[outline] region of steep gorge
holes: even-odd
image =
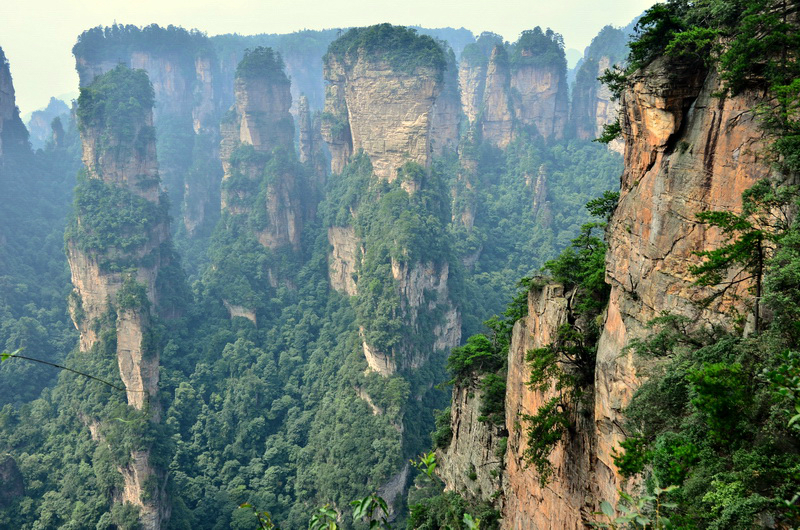
[[[647,323],[664,312],[688,317],[690,321],[732,327],[730,300],[702,308],[695,303],[707,294],[693,284],[689,268],[702,262],[697,252],[715,248],[723,241],[721,233],[698,222],[695,214],[710,210],[740,211],[742,192],[774,171],[764,152],[765,136],[754,109],[764,102],[764,93],[753,88],[725,98],[713,97],[722,88],[718,74],[685,60],[660,58],[632,76],[621,102],[621,121],[625,152],[625,170],[621,178],[620,200],[607,228],[606,280],[612,287],[598,346],[591,407],[579,416],[566,438],[549,456],[554,472],[550,483],[542,489],[536,472],[521,457],[527,446],[523,414],[532,414],[548,396],[527,388],[531,369],[525,361],[526,352],[551,342],[558,325],[565,320],[569,296],[559,285],[530,292],[528,316],[516,323],[509,353],[505,410],[508,444],[502,464],[493,456],[497,437],[487,436],[485,425],[478,423],[461,387],[453,390],[451,446],[469,449],[443,453],[441,474],[448,487],[487,501],[489,487],[503,492],[493,500],[504,516],[502,528],[584,528],[601,500],[616,501],[617,491],[626,487],[612,459],[624,437],[623,411],[643,379],[641,362],[627,346],[650,333]],[[496,480],[480,478],[481,492],[463,478],[467,463],[474,469],[501,469]],[[749,289],[746,283],[736,286],[740,296]],[[479,396],[479,386],[473,383],[470,391]]]

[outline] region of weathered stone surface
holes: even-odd
[[[586,58],[580,70],[590,73],[586,75],[581,75],[576,81],[573,96],[571,115],[572,126],[577,137],[586,140],[591,140],[600,136],[605,125],[615,122],[619,118],[620,105],[618,101],[613,101],[610,89],[605,85],[601,83],[596,79],[613,66],[610,56],[602,56],[598,58],[590,57]],[[620,139],[616,139],[608,144],[608,148],[623,155],[624,142]]]
[[[513,108],[516,121],[523,126],[534,126],[541,136],[545,138],[560,138],[564,136],[569,112],[569,105],[565,71],[561,65],[540,66],[525,65],[516,67],[512,72],[510,82]]]
[[[289,111],[291,104],[290,83],[284,72],[264,71],[237,78],[235,82],[235,104],[231,111],[231,116],[221,126],[222,140],[220,146],[224,172],[223,183],[237,173],[256,182],[262,181],[268,162],[268,157],[257,157],[232,164],[231,156],[239,145],[252,146],[256,152],[277,157],[290,157],[294,150],[294,124]],[[300,178],[289,164],[284,164],[269,184],[263,206],[266,213],[266,224],[254,235],[264,247],[273,249],[289,246],[298,249],[300,245],[300,237],[306,211]],[[249,213],[252,209],[262,207],[251,205],[255,197],[239,194],[234,198],[223,186],[222,199],[222,209],[234,215]]]
[[[339,173],[352,153],[362,150],[370,157],[376,177],[392,181],[397,177],[397,170],[408,160],[427,167],[430,161],[433,108],[442,89],[442,83],[434,69],[420,66],[412,73],[396,71],[386,61],[376,60],[361,53],[356,60],[343,65],[335,55],[328,58],[325,68],[325,77],[330,84],[326,92],[326,102],[322,133],[329,146],[333,158],[331,169],[333,173]],[[440,115],[447,110],[439,108]]]
[[[459,66],[459,76],[458,80],[459,84],[462,109],[470,125],[474,125],[479,117],[482,106],[487,76],[487,65],[482,63],[472,64],[463,60]]]
[[[483,139],[504,148],[511,142],[513,130],[513,116],[510,98],[510,75],[507,52],[501,45],[496,45],[492,52],[487,69],[484,95],[483,100],[481,126]]]
[[[437,474],[445,483],[447,491],[455,491],[469,498],[489,502],[497,500],[499,509],[502,505],[502,497],[496,497],[495,493],[502,490],[504,463],[504,456],[501,449],[502,439],[508,435],[505,429],[486,422],[479,422],[481,400],[480,379],[474,379],[462,385],[456,385],[453,389],[451,405],[451,425],[453,436],[447,449],[437,449]],[[469,478],[473,472],[476,479]]]
[[[549,485],[542,487],[535,469],[527,467],[523,455],[528,446],[524,415],[535,415],[540,407],[557,394],[553,388],[543,392],[529,388],[530,370],[525,359],[529,350],[546,346],[555,340],[559,326],[571,319],[571,306],[574,291],[565,293],[562,285],[550,284],[530,292],[528,298],[529,315],[515,324],[508,356],[508,372],[506,398],[506,427],[509,433],[504,488],[503,528],[524,529],[584,529],[583,513],[592,506],[586,506],[586,500],[591,488],[593,431],[591,420],[579,412],[574,419],[576,423],[574,431],[569,431],[564,441],[556,445],[549,458],[554,470]]]
[[[98,341],[100,332],[115,320],[103,318],[110,313],[115,313],[116,354],[120,375],[126,390],[128,404],[138,410],[148,411],[151,422],[160,422],[160,409],[157,397],[159,377],[159,351],[148,349],[151,311],[158,308],[157,278],[159,271],[171,257],[171,253],[163,254],[162,249],[169,248],[169,229],[166,218],[152,226],[143,243],[133,250],[125,253],[112,248],[101,251],[82,248],[77,241],[68,240],[66,244],[74,289],[70,302],[70,312],[80,335],[81,352],[91,352]],[[121,144],[102,126],[86,124],[81,128],[84,161],[89,179],[101,179],[110,186],[123,188],[152,202],[159,203],[159,179],[155,148],[155,137],[152,133],[152,112],[147,108],[142,115],[134,118],[131,123],[136,144]],[[149,448],[131,453],[131,464],[119,470],[124,480],[124,488],[116,502],[130,502],[140,507],[140,524],[144,530],[159,530],[169,515],[169,504],[163,491],[164,473],[149,464]],[[137,307],[120,307],[117,295],[127,280],[134,280],[143,286],[149,302]],[[132,263],[139,263],[147,256],[147,266],[130,267],[124,273],[106,270],[100,265],[105,261],[124,258]],[[93,438],[101,439],[99,422],[85,419]],[[157,491],[144,491],[148,482],[157,484]],[[76,222],[80,224],[82,212],[78,210]]]
[[[433,156],[439,156],[448,150],[454,150],[458,147],[459,133],[459,126],[461,115],[461,109],[460,96],[458,88],[458,69],[454,62],[448,61],[447,68],[443,75],[442,89],[435,102],[431,111],[431,123],[430,138],[431,148]]]
[[[231,319],[235,317],[241,317],[245,318],[249,320],[255,325],[257,325],[257,318],[255,312],[251,309],[242,306],[231,304],[227,301],[223,299],[223,304],[228,311]]]
[[[156,140],[153,125],[152,112],[147,112],[132,124],[133,134],[137,147],[109,143],[108,136],[101,127],[86,126],[81,128],[80,132],[83,148],[82,159],[90,178],[95,178],[110,184],[120,186],[152,202],[157,202],[159,194],[159,175],[156,154]]]
[[[718,231],[698,224],[694,215],[705,210],[740,210],[742,192],[770,173],[770,164],[764,154],[763,135],[753,110],[764,101],[764,93],[749,91],[724,99],[711,97],[721,87],[716,73],[707,74],[695,66],[659,59],[634,77],[632,87],[623,94],[621,121],[625,146],[625,171],[622,177],[620,202],[608,228],[607,280],[612,286],[611,298],[598,352],[596,380],[597,479],[600,499],[614,499],[621,482],[610,456],[623,437],[619,428],[621,412],[640,383],[635,360],[624,348],[632,339],[646,335],[645,323],[664,311],[687,316],[698,322],[726,324],[729,303],[721,302],[701,311],[693,302],[707,294],[693,285],[689,267],[702,261],[695,253],[717,247],[722,241]],[[738,292],[742,295],[749,286],[742,283]]]
[[[360,256],[363,252],[353,227],[329,227],[328,232],[328,240],[332,248],[328,256],[328,271],[331,287],[350,296],[357,295],[356,274],[356,267]]]
[[[447,351],[460,343],[461,327],[460,312],[449,299],[448,286],[449,264],[417,263],[410,266],[392,259],[391,264],[392,275],[400,295],[401,310],[407,325],[413,330],[417,330],[421,324],[420,319],[422,313],[435,308],[442,308],[444,315],[442,322],[434,328],[434,350]],[[390,375],[398,370],[418,369],[428,362],[432,351],[422,351],[403,343],[391,352],[381,352],[365,342],[363,346],[370,368],[384,375]]]

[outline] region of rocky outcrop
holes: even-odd
[[[297,118],[299,137],[298,145],[300,162],[307,165],[311,170],[315,183],[314,187],[320,195],[323,189],[329,165],[325,151],[325,145],[321,133],[321,113],[317,112],[312,115],[307,98],[303,94],[300,98]]]
[[[146,97],[152,91],[145,73],[120,66],[100,77],[81,97],[79,113],[83,155],[88,181],[79,185],[75,226],[69,230],[66,244],[74,291],[70,299],[70,312],[80,333],[81,352],[97,353],[101,334],[114,331],[118,371],[126,390],[128,405],[144,413],[155,423],[160,419],[159,403],[156,399],[159,379],[159,347],[152,339],[151,312],[159,308],[158,275],[172,258],[167,216],[159,194],[159,181],[152,121],[152,101]],[[130,463],[120,469],[124,479],[124,487],[119,502],[130,502],[140,508],[142,528],[157,530],[168,516],[168,504],[162,491],[146,491],[147,484],[163,482],[163,472],[152,467],[148,448],[131,452]],[[94,181],[104,182],[101,193],[119,202],[109,204],[79,198],[91,193]],[[117,114],[113,101],[134,99],[139,102],[139,107],[122,115]],[[134,234],[128,226],[108,227],[103,220],[120,214],[126,223],[141,224]],[[136,212],[155,217],[144,220],[128,218]],[[140,208],[128,211],[135,203]]]
[[[218,153],[201,145],[207,142],[194,135],[212,135],[214,144],[218,143],[220,109],[218,101],[221,94],[221,82],[217,59],[206,36],[175,27],[163,28],[153,25],[143,28],[132,26],[115,25],[107,28],[94,28],[83,33],[73,49],[81,87],[86,87],[97,77],[121,64],[146,71],[153,86],[157,103],[154,110],[155,123],[163,136],[158,142],[167,146],[162,152],[159,162],[162,183],[176,208],[172,214],[176,216],[182,211],[186,230],[191,235],[196,234],[210,212],[219,206],[215,199],[220,177]],[[167,40],[170,46],[162,45]]]
[[[620,414],[639,384],[636,361],[624,348],[632,339],[646,335],[646,322],[664,311],[686,316],[698,322],[728,325],[729,302],[719,302],[702,311],[693,302],[708,294],[694,286],[688,268],[701,262],[696,252],[718,247],[723,240],[717,230],[697,224],[695,214],[708,210],[739,211],[742,192],[771,173],[771,165],[764,153],[764,135],[754,111],[764,100],[763,92],[747,91],[728,98],[712,97],[722,86],[716,73],[706,73],[695,65],[659,59],[633,77],[632,83],[623,95],[621,121],[625,146],[625,171],[622,176],[620,202],[608,227],[607,280],[612,288],[608,312],[598,350],[595,417],[597,432],[598,481],[600,498],[613,499],[621,483],[610,455],[624,437],[619,428]],[[739,294],[745,294],[749,284],[738,287]]]
[[[545,138],[562,138],[566,131],[569,109],[565,62],[563,58],[563,49],[552,32],[544,33],[539,29],[523,32],[518,42],[510,46],[503,44],[499,37],[488,34],[484,36],[463,55],[459,73],[462,106],[469,124],[481,131],[483,139],[502,148],[506,147],[520,130],[527,129]],[[493,42],[493,48],[487,48]]]
[[[458,70],[453,56],[449,55],[447,65],[443,75],[443,87],[431,111],[431,147],[433,155],[440,156],[447,150],[454,151],[458,145],[459,135],[459,125],[461,117],[460,100],[458,85]]]
[[[329,227],[328,232],[328,240],[331,246],[331,250],[328,257],[328,272],[330,283],[332,288],[349,296],[357,295],[356,276],[357,265],[363,250],[352,227]]]
[[[570,529],[584,529],[584,517],[593,511],[590,494],[592,490],[594,433],[590,416],[580,411],[574,416],[575,426],[568,433],[564,440],[556,445],[549,458],[553,468],[553,474],[548,484],[543,487],[535,470],[527,465],[524,454],[528,446],[526,422],[521,420],[525,415],[534,416],[547,401],[559,393],[552,388],[541,392],[526,385],[530,379],[530,369],[526,360],[527,351],[544,347],[555,341],[559,326],[572,319],[571,308],[574,291],[566,292],[560,284],[550,284],[540,288],[533,287],[528,297],[528,316],[515,324],[508,356],[508,371],[506,397],[506,427],[509,433],[505,465],[503,521],[503,528]]]
[[[16,105],[15,93],[9,65],[4,53],[0,47],[0,157],[16,149],[27,149],[28,134],[19,115],[19,110]]]
[[[564,135],[568,117],[569,107],[565,67],[558,63],[543,65],[527,64],[523,63],[512,70],[511,81],[511,90],[515,119],[521,126],[534,126],[539,134],[545,138],[560,138]],[[521,50],[521,57],[528,57],[533,53],[529,50]]]
[[[574,417],[575,424],[563,441],[558,443],[549,458],[554,471],[547,485],[542,487],[537,471],[528,465],[524,455],[528,447],[525,416],[534,416],[545,403],[559,393],[553,388],[542,391],[528,387],[531,373],[526,358],[529,350],[545,347],[555,340],[560,326],[574,318],[571,307],[574,291],[567,292],[557,283],[533,288],[528,295],[528,316],[515,323],[508,353],[504,426],[496,426],[480,421],[480,377],[454,389],[451,405],[451,426],[453,437],[447,449],[440,452],[439,474],[445,482],[448,490],[454,490],[473,498],[492,503],[502,514],[502,528],[524,529],[582,529],[587,516],[593,511],[591,495],[593,491],[594,434],[591,414],[580,410]]]
[[[462,384],[456,385],[453,389],[451,408],[451,426],[453,435],[448,447],[436,451],[438,465],[437,473],[444,482],[448,491],[456,491],[468,498],[489,502],[497,502],[498,508],[502,507],[503,498],[496,493],[502,492],[505,461],[505,445],[507,441],[507,433],[504,428],[480,420],[480,407],[482,398],[479,377]]]
[[[16,499],[24,496],[25,492],[23,477],[15,460],[10,454],[0,455],[0,509],[6,508],[12,505]]]
[[[43,148],[53,136],[53,130],[51,126],[54,119],[57,118],[67,121],[71,109],[61,100],[51,97],[47,107],[33,112],[27,124],[31,143],[33,149]]]
[[[481,127],[483,139],[497,145],[502,148],[507,146],[511,141],[513,128],[513,114],[510,97],[510,72],[508,62],[508,55],[503,45],[496,45],[492,51],[486,72],[485,91],[483,97]]]
[[[463,57],[459,67],[458,80],[462,110],[470,125],[474,125],[479,117],[482,106],[487,76],[487,63],[479,60],[474,62],[466,60]]]
[[[331,172],[339,173],[351,154],[363,150],[371,160],[375,176],[393,182],[399,168],[409,161],[428,167],[432,153],[432,132],[434,107],[442,90],[441,72],[425,65],[408,72],[395,68],[388,62],[362,52],[355,56],[329,54],[325,66],[325,79],[330,83],[326,90],[326,100],[322,128],[323,138],[328,142],[332,157]],[[449,106],[443,103],[439,108],[440,128],[447,125]]]
[[[235,84],[236,102],[222,128],[221,154],[224,172],[222,195],[222,209],[233,215],[254,213],[266,217],[262,227],[254,227],[256,237],[264,247],[274,249],[289,246],[298,250],[305,213],[302,174],[298,174],[294,165],[294,126],[289,110],[291,105],[290,84],[276,54],[269,48],[258,48],[244,55]],[[266,187],[265,202],[258,205],[260,187]],[[236,181],[244,179],[253,182],[248,186],[237,185]]]
[[[585,60],[577,74],[573,97],[571,120],[577,137],[586,140],[591,140],[600,136],[605,125],[615,122],[619,116],[619,102],[613,101],[611,92],[607,86],[601,83],[596,79],[612,66],[612,62],[609,56],[603,56],[598,59],[590,58]],[[608,143],[610,149],[622,154],[625,146],[620,138]]]
[[[625,30],[606,25],[600,32],[585,51],[582,63],[577,68],[572,97],[572,103],[570,119],[572,129],[577,137],[586,140],[591,140],[600,136],[605,125],[613,123],[618,119],[620,106],[618,101],[614,101],[610,90],[597,79],[608,69],[612,69],[614,65],[622,65],[628,53],[626,44],[628,37]],[[622,154],[624,147],[622,140],[618,139],[608,144],[609,149]]]
[[[449,277],[449,267],[447,263],[437,265],[433,262],[412,264],[402,263],[391,259],[391,273],[400,298],[400,310],[405,325],[410,333],[421,334],[421,330],[426,324],[431,312],[435,310],[441,313],[441,317],[432,330],[433,350],[441,352],[448,351],[459,344],[461,336],[461,319],[460,312],[449,299],[448,281]],[[429,361],[432,351],[417,348],[411,341],[403,341],[390,351],[381,351],[363,339],[363,350],[370,369],[387,377],[397,372],[419,369]]]

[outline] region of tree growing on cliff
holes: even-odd
[[[706,306],[720,297],[725,297],[742,284],[752,283],[750,290],[752,295],[754,326],[756,333],[762,329],[760,309],[766,264],[790,225],[790,209],[798,192],[795,186],[776,186],[765,178],[742,194],[742,214],[725,211],[706,211],[696,215],[700,222],[719,229],[725,240],[725,244],[715,249],[695,253],[706,259],[702,264],[689,267],[690,272],[696,276],[695,283],[700,286],[717,286],[717,290],[700,301]]]

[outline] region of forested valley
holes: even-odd
[[[562,36],[537,26],[510,43],[494,33],[390,25],[272,35],[209,35],[176,27],[116,25],[83,31],[73,49],[81,93],[74,102],[53,101],[24,124],[14,101],[13,64],[0,52],[0,492],[0,529],[500,528],[789,528],[798,525],[800,392],[798,240],[800,37],[797,5],[773,0],[738,2],[672,0],[654,6],[624,28],[603,27],[576,65],[568,67]]]

